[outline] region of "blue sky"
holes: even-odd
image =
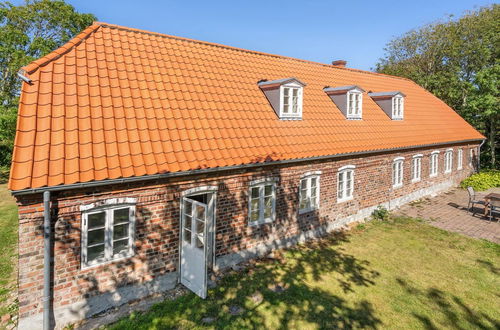
[[[464,11],[494,3],[495,1],[478,0],[390,1],[373,0],[343,1],[275,1],[271,0],[265,1],[256,0],[248,1],[160,1],[144,0],[136,1],[122,0],[118,1],[106,0],[68,0],[81,12],[90,12],[96,15],[100,21],[179,36],[229,45],[264,52],[289,56],[326,63],[339,59],[347,60],[349,67],[368,70],[374,67],[376,62],[384,53],[383,48],[392,38],[416,27],[442,19],[451,14],[459,17]]]

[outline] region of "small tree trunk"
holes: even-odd
[[[489,145],[491,157],[491,164],[493,168],[496,168],[496,137],[497,134],[496,119],[494,115],[491,119],[490,123],[489,136]]]

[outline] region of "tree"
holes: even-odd
[[[92,23],[96,19],[94,15],[78,13],[74,7],[61,0],[27,0],[23,5],[15,6],[8,2],[0,2],[0,134],[0,166],[9,166],[12,151],[20,87],[21,82],[17,75],[18,70],[32,61],[45,55],[64,44],[74,36]]]
[[[409,32],[389,42],[385,49],[385,56],[376,63],[376,71],[410,78],[442,99],[488,138],[482,155],[483,163],[490,167],[498,167],[498,125],[500,121],[499,96],[500,34],[500,5],[495,4],[467,13],[458,19],[450,17],[446,21],[434,23]]]

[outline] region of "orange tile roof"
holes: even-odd
[[[484,139],[479,133],[443,102],[410,80],[379,74],[235,48],[101,23],[94,23],[64,46],[23,68],[33,83],[23,83],[9,188],[14,190],[183,171],[255,163],[273,160],[286,160],[468,140]],[[324,86],[358,85],[367,91],[380,92],[397,90],[406,94],[404,121],[392,121],[374,101],[365,94],[363,104],[363,121],[348,121],[325,92]],[[257,84],[262,79],[272,80],[293,77],[304,82],[303,121],[280,121]]]

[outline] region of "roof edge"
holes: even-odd
[[[237,165],[185,171],[165,173],[114,179],[109,179],[71,184],[34,188],[30,188],[18,190],[11,190],[12,195],[16,196],[40,193],[46,191],[58,191],[101,186],[113,184],[119,184],[131,182],[137,182],[176,177],[211,173],[249,168],[267,166],[281,164],[289,164],[310,161],[330,159],[380,153],[392,151],[416,149],[421,148],[454,144],[472,142],[484,141],[485,137],[481,139],[477,138],[475,139],[470,139],[435,143],[431,144],[406,146],[404,147],[373,150],[338,154],[285,160],[272,161],[260,163],[243,164]]]
[[[87,38],[100,27],[102,26],[99,22],[95,22],[67,42],[65,44],[46,55],[34,61],[27,65],[20,68],[20,70],[24,70],[26,73],[30,74],[34,72],[41,67],[46,65],[50,62],[62,56],[68,52]]]

